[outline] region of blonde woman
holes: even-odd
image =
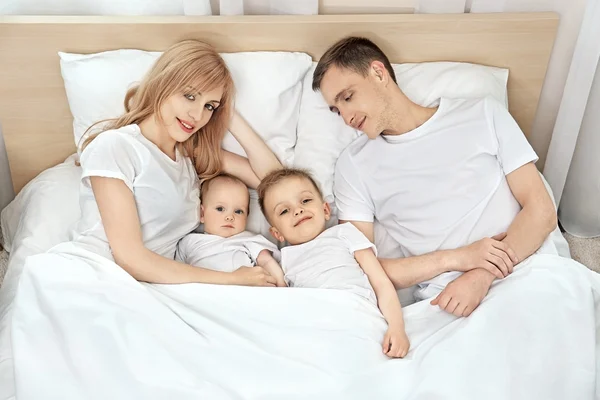
[[[233,81],[224,61],[210,45],[194,40],[186,40],[171,47],[161,56],[139,85],[128,92],[125,99],[125,114],[114,120],[104,121],[103,132],[91,136],[83,143],[80,161],[83,170],[81,196],[82,217],[77,226],[74,241],[79,245],[113,260],[137,280],[153,283],[177,283],[196,282],[239,285],[274,286],[276,280],[261,268],[244,267],[230,273],[219,272],[177,262],[173,259],[177,241],[199,225],[199,179],[208,179],[222,172],[236,176],[249,186],[255,189],[264,175],[282,166],[275,156],[262,140],[236,112],[232,113]],[[220,149],[227,126],[248,154],[247,159]]]

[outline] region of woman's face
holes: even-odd
[[[219,87],[209,91],[201,92],[189,86],[184,92],[177,93],[168,98],[162,105],[160,111],[164,126],[170,138],[179,143],[184,142],[188,139],[196,132],[207,124],[215,111],[220,105],[223,94],[223,88]]]

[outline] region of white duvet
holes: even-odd
[[[153,285],[138,283],[112,262],[66,243],[50,252],[27,258],[10,312],[3,312],[2,326],[10,331],[11,342],[3,332],[0,349],[5,352],[0,365],[0,394],[19,399],[355,399],[545,399],[594,399],[597,395],[600,292],[600,277],[575,261],[551,255],[535,255],[520,265],[511,276],[495,284],[481,306],[469,318],[455,318],[424,301],[403,308],[411,349],[406,359],[388,359],[380,349],[386,325],[378,309],[357,295],[335,290],[236,287],[199,284]]]

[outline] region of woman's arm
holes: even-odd
[[[280,162],[272,151],[263,140],[240,115],[238,112],[234,110],[229,128],[230,131],[243,148],[248,158],[249,165],[260,181],[268,174],[274,170],[283,168]]]
[[[174,284],[194,282],[216,284],[259,286],[274,286],[276,282],[275,278],[270,276],[261,268],[243,267],[233,273],[229,273],[210,270],[181,263],[159,255],[147,249],[144,245],[136,206],[133,194],[122,180],[103,177],[90,177],[91,184],[106,234],[116,263],[137,280],[152,283]]]

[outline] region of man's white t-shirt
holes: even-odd
[[[176,151],[176,160],[172,160],[154,144],[142,135],[138,125],[129,125],[119,129],[106,131],[100,134],[83,150],[80,160],[83,169],[80,191],[81,218],[73,234],[73,242],[96,253],[113,259],[111,251],[90,182],[90,177],[96,176],[118,179],[124,182],[133,193],[145,246],[149,249],[173,260],[177,243],[182,237],[195,229],[199,223],[199,181],[191,160]]]
[[[278,247],[263,236],[251,232],[245,231],[233,236],[226,238],[211,234],[193,233],[187,235],[177,244],[176,260],[195,266],[201,267],[217,271],[228,272],[232,272],[243,266],[249,267],[257,265],[257,260],[259,255],[263,250],[267,250],[271,252],[276,260],[280,259]]]
[[[521,208],[508,186],[506,176],[523,165],[537,160],[537,156],[513,118],[501,104],[491,97],[477,99],[440,99],[439,108],[429,120],[414,130],[398,136],[381,135],[372,141],[362,135],[342,153],[336,165],[334,192],[340,220],[373,222],[375,218],[397,242],[403,257],[417,256],[438,250],[455,249],[506,231]],[[433,283],[441,287],[457,277],[459,273],[447,273],[419,285],[423,289]],[[422,299],[435,293],[422,293]]]
[[[350,291],[363,297],[377,305],[376,296],[367,276],[354,257],[354,252],[364,249],[370,248],[376,251],[375,247],[353,224],[347,223],[334,226],[326,230],[311,241],[303,244],[286,246],[281,249],[281,266],[285,275],[285,279],[289,286],[295,287],[312,288],[335,289]]]

